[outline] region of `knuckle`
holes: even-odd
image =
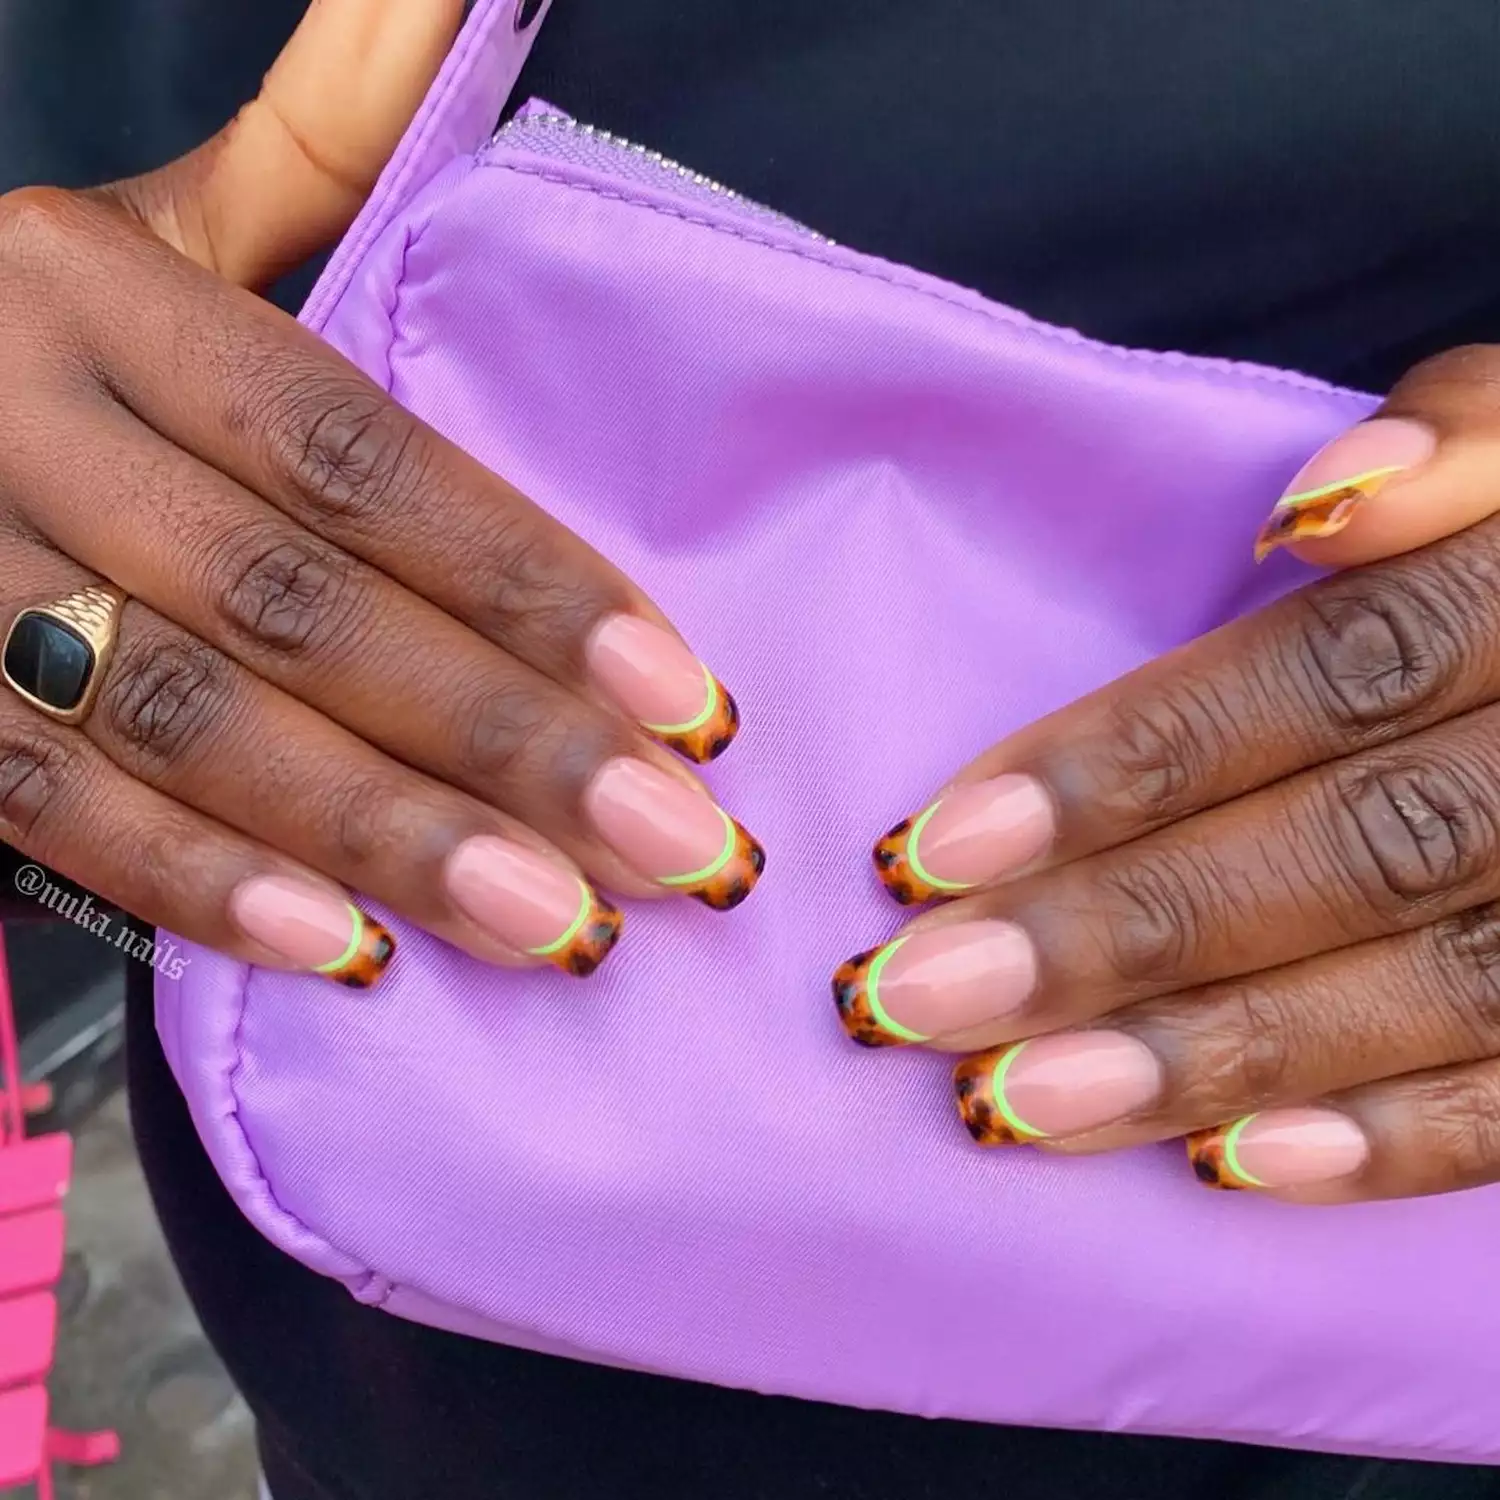
[[[1219,899],[1190,857],[1159,852],[1135,857],[1103,877],[1091,905],[1103,918],[1108,965],[1116,980],[1128,987],[1155,988],[1170,984],[1193,967],[1215,922]]]
[[[9,725],[0,731],[0,829],[6,841],[27,849],[35,845],[50,813],[63,796],[73,769],[73,754],[44,732]]]
[[[1500,903],[1489,903],[1431,925],[1426,936],[1437,977],[1431,987],[1436,998],[1451,1014],[1463,1038],[1476,1056],[1484,1056],[1500,1042]]]
[[[477,582],[480,592],[478,628],[497,640],[513,639],[519,634],[554,642],[583,643],[595,621],[613,608],[623,608],[623,601],[604,598],[596,587],[579,577],[576,565],[564,556],[551,528],[523,510],[497,512],[491,523],[483,548],[485,566]]]
[[[75,195],[61,189],[42,187],[23,187],[0,195],[0,266],[31,271],[50,269],[75,239],[81,218],[79,203]]]
[[[1199,805],[1203,790],[1228,758],[1236,737],[1231,733],[1232,715],[1220,692],[1208,681],[1184,679],[1133,702],[1123,702],[1113,711],[1113,723],[1106,737],[1111,761],[1100,782],[1104,802],[1115,804],[1111,810],[1147,827],[1173,822]]]
[[[184,637],[161,638],[148,633],[122,648],[99,703],[111,732],[129,751],[149,765],[166,766],[182,761],[222,717],[228,696],[226,664],[211,648]]]
[[[1493,809],[1471,787],[1461,757],[1456,752],[1443,764],[1403,760],[1349,765],[1335,770],[1331,783],[1334,808],[1328,824],[1340,873],[1378,915],[1389,916],[1450,896],[1480,882],[1500,854]]]
[[[273,466],[316,520],[362,524],[375,524],[406,507],[422,489],[427,467],[415,422],[374,387],[354,376],[318,373],[281,387],[263,427]]]
[[[469,715],[461,749],[462,768],[475,779],[504,783],[528,777],[534,768],[546,765],[558,738],[556,716],[540,695],[524,686],[504,685],[482,692]]]
[[[1259,1107],[1294,1096],[1299,1082],[1311,1070],[1286,999],[1252,980],[1215,987],[1212,1004],[1192,1006],[1181,1023],[1189,1033],[1176,1048],[1191,1058],[1191,1069],[1184,1081],[1180,1109],[1184,1117],[1208,1119],[1248,1107]]]
[[[1422,1175],[1434,1191],[1450,1191],[1494,1180],[1500,1169],[1500,1074],[1492,1066],[1428,1074],[1415,1084],[1404,1105],[1414,1112],[1418,1125],[1414,1144]]]
[[[230,623],[258,645],[288,657],[302,655],[327,645],[349,622],[353,610],[350,568],[332,549],[320,547],[310,537],[264,542],[242,550],[239,556],[225,565],[226,578],[218,593],[221,611]]]
[[[1358,740],[1394,733],[1402,723],[1424,715],[1452,687],[1462,669],[1465,653],[1465,611],[1437,575],[1424,579],[1416,568],[1369,571],[1336,578],[1296,597],[1289,667],[1333,726]]]

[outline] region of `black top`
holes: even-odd
[[[1178,0],[558,0],[518,95],[539,94],[580,117],[661,150],[856,247],[913,264],[1100,338],[1289,364],[1346,383],[1382,388],[1419,357],[1462,342],[1500,341],[1500,11],[1491,0],[1265,0],[1238,6]],[[1500,1476],[1171,1441],[1027,1432],[868,1413],[737,1393],[519,1353],[398,1322],[282,1256],[244,1224],[206,1161],[154,1039],[144,967],[132,1002],[131,1087],[141,1150],[168,1235],[207,1329],[260,1417],[276,1500],[675,1500],[921,1500],[981,1487],[1007,1500],[1396,1500],[1500,1495]],[[205,135],[250,87],[301,6],[293,0],[56,0],[0,9],[0,184],[44,177],[82,182],[149,164]]]

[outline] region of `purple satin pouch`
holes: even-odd
[[[827,988],[836,964],[900,926],[868,863],[872,840],[974,754],[1011,730],[1303,580],[1289,559],[1251,566],[1255,527],[1303,459],[1373,402],[1286,371],[1100,346],[913,271],[834,246],[681,170],[532,105],[493,141],[488,136],[527,42],[508,0],[480,0],[434,91],[304,316],[383,387],[582,534],[651,592],[739,697],[745,729],[707,779],[768,848],[769,868],[750,902],[726,917],[684,900],[635,906],[621,947],[593,980],[493,970],[392,919],[400,951],[379,988],[360,994],[188,948],[180,978],[157,977],[158,1028],[208,1150],[247,1217],[281,1248],[388,1312],[506,1343],[773,1393],[936,1416],[1230,1438],[1365,1453],[1495,1462],[1500,1450],[1500,1300],[1493,1292],[1500,1198],[1495,1189],[1412,1203],[1312,1211],[1200,1188],[1178,1144],[1085,1161],[973,1148],[955,1115],[944,1057],[860,1051],[844,1039]]]

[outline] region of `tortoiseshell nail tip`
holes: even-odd
[[[914,818],[904,819],[878,841],[871,854],[877,875],[889,894],[902,905],[918,904],[971,889],[970,885],[940,879],[925,868],[917,848],[921,835],[940,804],[934,803]]]
[[[1402,470],[1403,466],[1393,466],[1369,471],[1346,480],[1289,495],[1279,501],[1257,535],[1254,551],[1255,561],[1260,562],[1273,550],[1295,542],[1334,535],[1345,529],[1360,506]]]
[[[984,1147],[1030,1144],[1044,1138],[1047,1132],[1034,1128],[1016,1114],[1005,1096],[1005,1077],[1015,1058],[1027,1044],[1023,1042],[1007,1047],[998,1048],[963,1059],[954,1070],[954,1086],[960,1115],[971,1137]]]
[[[728,749],[740,727],[740,715],[734,698],[705,666],[706,703],[702,711],[691,720],[676,725],[643,724],[644,728],[661,743],[693,763],[700,764],[712,761]]]
[[[351,904],[349,908],[352,920],[351,938],[345,952],[325,965],[318,966],[315,972],[335,982],[352,988],[365,989],[375,985],[383,974],[395,952],[395,939],[384,926]]]
[[[619,940],[624,920],[622,912],[580,879],[580,907],[574,921],[554,943],[528,950],[532,956],[545,957],[558,968],[575,977],[588,977],[600,966]]]
[[[678,876],[660,877],[659,883],[678,890],[716,911],[728,911],[738,906],[751,894],[765,867],[766,852],[756,839],[724,810],[719,808],[725,831],[724,846],[716,859],[702,869]]]
[[[1228,1126],[1220,1126],[1194,1132],[1185,1138],[1188,1159],[1198,1181],[1213,1189],[1231,1191],[1263,1187],[1265,1183],[1244,1169],[1239,1160],[1237,1147],[1240,1134],[1255,1116],[1242,1117]]]
[[[863,1047],[876,1048],[907,1045],[924,1042],[929,1038],[902,1025],[887,1014],[881,1002],[879,992],[881,973],[889,959],[905,940],[901,938],[852,957],[839,966],[832,979],[832,990],[841,1023],[851,1039]]]

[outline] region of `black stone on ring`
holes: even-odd
[[[26,610],[16,620],[4,647],[3,670],[9,681],[39,702],[64,712],[76,709],[82,700],[96,662],[95,651],[81,635],[67,625],[37,610]]]

